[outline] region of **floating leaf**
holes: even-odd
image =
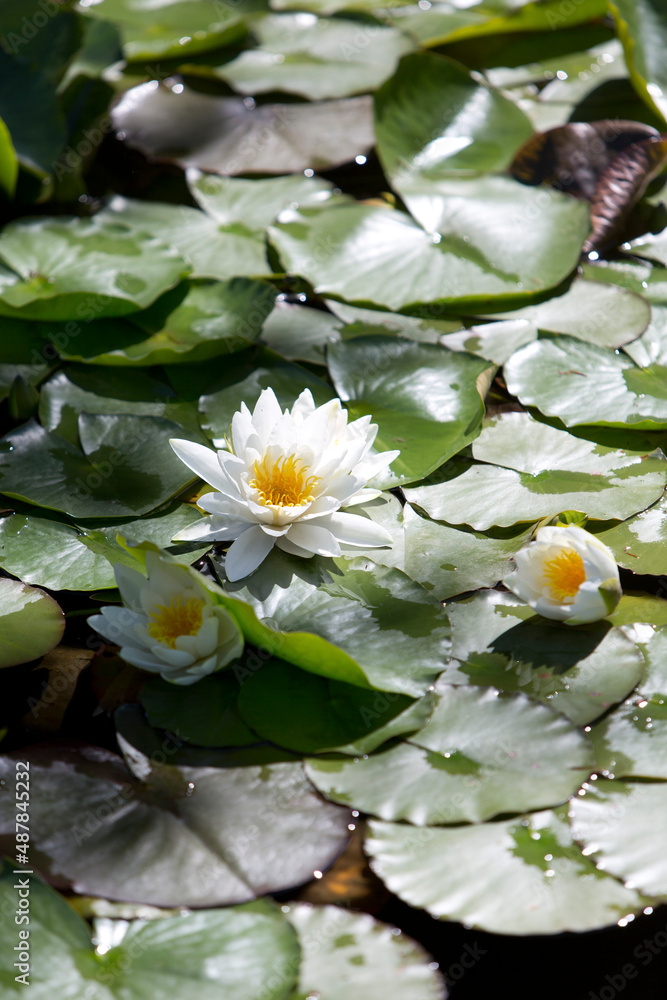
[[[646,903],[637,893],[601,872],[573,841],[562,810],[538,812],[523,818],[460,827],[420,829],[403,824],[372,821],[366,847],[374,869],[390,890],[410,905],[425,908],[432,916],[461,922],[497,934],[533,935],[588,930],[616,923],[622,915],[638,912]],[[494,891],[488,891],[491,872]]]
[[[483,412],[482,398],[488,366],[484,361],[448,351],[438,346],[378,335],[358,338],[331,345],[328,351],[329,370],[337,392],[353,418],[369,413],[380,428],[374,446],[379,451],[400,448],[400,455],[393,462],[390,471],[380,479],[383,486],[403,485],[427,475],[459,451],[477,435]]]
[[[322,178],[297,175],[252,180],[204,174],[195,168],[187,170],[187,184],[193,196],[204,212],[218,223],[222,231],[226,227],[230,231],[245,229],[258,232],[263,242],[265,228],[273,222],[281,212],[299,205],[316,205],[329,201],[333,193],[333,186]]]
[[[321,753],[331,751],[353,754],[370,752],[390,739],[419,728],[426,722],[432,707],[432,699],[428,693],[416,702],[404,695],[383,691],[367,690],[307,673],[280,660],[268,660],[244,680],[238,696],[238,710],[245,723],[259,736],[283,747],[304,753]]]
[[[610,547],[619,565],[638,574],[653,574],[659,577],[667,573],[667,560],[664,546],[667,541],[667,500],[663,498],[646,510],[607,530],[599,533],[600,540]]]
[[[64,632],[65,624],[63,612],[55,600],[45,593],[18,581],[0,578],[0,668],[28,662],[43,656],[59,643]]]
[[[105,0],[101,3],[87,3],[83,0],[76,8],[86,15],[108,19],[120,27],[124,38],[124,53],[126,59],[184,58],[237,41],[246,33],[243,19],[232,3],[217,3],[213,0],[158,0],[157,4],[152,0]]]
[[[18,220],[7,225],[0,236],[0,259],[17,273],[12,280],[7,279],[0,291],[0,313],[29,319],[72,320],[125,314],[146,307],[165,291],[178,283],[189,269],[175,249],[144,233],[133,232],[125,225],[76,218],[65,220],[45,217]]]
[[[180,739],[202,746],[247,746],[258,742],[258,737],[246,727],[239,714],[236,703],[239,692],[239,686],[232,669],[200,679],[196,684],[182,688],[156,677],[142,688],[141,698],[151,725],[177,733]]]
[[[320,994],[330,1000],[384,1000],[389,996],[394,1000],[445,1000],[446,991],[440,975],[431,963],[427,964],[429,957],[415,942],[365,913],[353,913],[346,909],[332,906],[317,907],[298,902],[286,908],[287,919],[297,931],[302,950],[298,989],[294,996],[303,997]]]
[[[558,417],[567,426],[584,424],[607,425],[616,427],[627,426],[634,430],[667,427],[667,392],[665,388],[665,369],[656,363],[644,369],[636,365],[627,357],[563,336],[556,339],[545,338],[521,348],[505,365],[505,374],[509,390],[528,406],[535,406],[547,415]]]
[[[560,715],[520,694],[501,697],[495,688],[437,686],[435,707],[427,725],[398,745],[363,759],[345,760],[310,760],[305,771],[325,797],[387,820],[406,820],[417,825],[458,823],[464,821],[480,822],[499,814],[518,812],[560,803],[573,794],[593,767],[593,752],[588,739]]]
[[[522,691],[560,711],[578,725],[593,721],[612,705],[623,700],[641,679],[645,661],[633,638],[634,632],[602,622],[573,627],[542,618],[511,594],[494,591],[483,591],[447,607],[452,629],[452,659],[442,676],[443,682],[493,685],[505,691]],[[642,611],[626,596],[623,600],[630,609],[625,616],[631,621],[642,621]]]
[[[280,630],[276,642],[268,647],[275,655],[319,674],[352,683],[415,697],[422,696],[442,668],[449,651],[448,630],[444,613],[438,602],[400,570],[380,566],[362,558],[330,560],[318,558],[306,560],[273,551],[256,571],[238,585],[224,585],[227,592],[249,602],[260,620],[267,619]],[[309,666],[289,651],[281,632],[289,638],[300,632],[302,645],[315,651],[317,639],[339,647],[336,655],[332,652],[318,663]]]
[[[168,737],[150,759],[120,736],[134,773],[130,772],[119,757],[99,747],[40,745],[0,759],[2,774],[14,776],[17,760],[30,762],[32,862],[51,880],[76,892],[163,906],[206,906],[242,901],[308,880],[315,868],[324,869],[340,851],[347,836],[348,813],[316,797],[309,787],[298,762],[246,767],[186,767],[173,763],[179,742]],[[0,827],[5,836],[14,837],[15,806],[7,779],[0,802]]]
[[[152,1000],[158,990],[176,1000],[188,1000],[195,992],[199,1000],[218,1000],[222,993],[227,1000],[283,1000],[286,990],[295,984],[299,958],[297,938],[278,907],[265,899],[223,910],[209,910],[158,919],[126,922],[102,920],[95,925],[96,949],[91,942],[90,929],[66,901],[36,877],[30,877],[30,945],[29,980],[31,992],[53,992],[62,997],[87,997],[103,1000]],[[6,949],[0,961],[0,978],[13,996],[19,996],[23,983],[14,984],[17,970],[13,965],[17,953]],[[3,907],[16,906],[16,877],[5,864],[0,875],[0,895]]]
[[[78,418],[81,450],[58,435],[47,431],[35,422],[31,421],[5,436],[0,447],[0,489],[7,495],[36,505],[63,512],[75,518],[132,517],[153,510],[193,482],[193,476],[176,457],[169,445],[169,438],[182,434],[181,426],[160,417],[84,414]]]
[[[662,53],[667,34],[667,16],[659,0],[614,0],[608,5],[615,21],[618,35],[623,45],[626,60],[633,85],[649,107],[655,109],[663,119],[667,119],[667,80]]]
[[[251,21],[250,27],[259,44],[255,48],[247,49],[234,59],[216,68],[215,72],[238,92],[251,95],[274,91],[281,91],[300,95],[310,100],[344,97],[354,94],[371,92],[393,74],[400,57],[415,46],[407,36],[395,29],[346,19],[326,19],[300,13],[263,15]]]
[[[490,422],[473,445],[473,456],[493,464],[473,465],[457,477],[435,485],[406,489],[407,500],[423,508],[431,517],[453,523],[465,523],[480,531],[495,525],[509,526],[521,521],[537,521],[543,517],[550,517],[562,510],[579,510],[598,520],[625,518],[655,502],[663,493],[665,481],[664,457],[660,451],[651,455],[612,449],[581,439],[534,420],[526,414],[507,413]],[[499,491],[504,498],[501,506],[498,502]]]
[[[322,170],[344,163],[369,150],[373,144],[370,99],[366,97],[302,104],[267,104],[249,108],[241,98],[212,96],[186,88],[176,93],[152,81],[129,90],[112,112],[115,129],[123,132],[128,144],[150,156],[222,174],[259,173],[291,173],[310,168]]]
[[[80,528],[34,513],[15,513],[0,519],[0,567],[28,582],[55,590],[91,591],[117,587],[112,567],[118,562],[133,566],[135,562],[116,541],[118,533],[130,543],[147,540],[168,551],[181,563],[190,564],[206,552],[209,546],[171,546],[171,539],[178,532],[198,519],[199,515],[190,505],[178,504],[156,515],[95,528]]]
[[[570,818],[573,835],[599,868],[621,879],[627,887],[663,900],[667,897],[667,782],[637,783],[599,780],[585,784],[583,796],[576,797],[570,804]]]

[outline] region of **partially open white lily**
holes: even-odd
[[[225,666],[242,652],[244,643],[242,634],[235,620],[224,607],[216,603],[213,595],[195,570],[175,563],[150,550],[145,555],[148,578],[124,565],[115,565],[115,576],[125,607],[105,606],[100,613],[89,618],[88,623],[108,641],[121,646],[120,657],[135,666],[161,674],[164,679],[179,685],[188,685]]]
[[[339,556],[342,546],[374,547],[391,544],[390,533],[367,518],[340,510],[378,497],[381,491],[366,488],[368,482],[398,456],[399,450],[370,454],[378,430],[367,415],[348,424],[347,413],[336,398],[316,408],[309,389],[301,393],[291,410],[282,411],[272,388],[262,392],[252,413],[245,404],[234,414],[228,451],[211,449],[186,440],[171,440],[172,447],[181,460],[216,491],[202,496],[197,504],[210,515],[176,535],[174,540],[233,541],[226,556],[226,574],[231,581],[238,580],[255,571],[275,545],[293,555],[308,557],[312,555]]]
[[[610,549],[590,533],[579,527],[572,526],[546,526],[538,529],[535,540],[515,554],[516,569],[502,581],[505,585],[544,617],[567,621],[570,625],[590,622],[603,618],[614,610],[622,595],[617,564]]]

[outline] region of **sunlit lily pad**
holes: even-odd
[[[44,655],[60,642],[65,628],[65,620],[62,610],[53,598],[41,591],[19,581],[2,578],[0,582],[0,668],[12,666],[33,660]]]
[[[189,1000],[195,991],[199,1000],[218,1000],[222,991],[228,1000],[250,1000],[261,995],[267,1000],[283,1000],[285,987],[295,984],[300,952],[296,936],[276,905],[264,899],[223,910],[209,910],[152,920],[138,920],[131,922],[101,920],[94,928],[95,945],[88,925],[64,899],[37,878],[30,878],[30,946],[30,991],[44,994],[56,991],[60,997],[85,997],[98,1000],[153,1000],[158,989],[175,1000]],[[14,997],[24,985],[14,981],[17,970],[12,964],[17,954],[6,949],[0,960],[0,977]],[[0,896],[3,906],[16,905],[15,875],[5,865],[0,878]],[[278,976],[279,985],[270,985]]]
[[[439,346],[378,335],[358,338],[331,345],[328,352],[328,367],[338,394],[354,417],[371,414],[379,429],[374,447],[379,451],[398,448],[401,452],[380,484],[386,487],[406,484],[427,475],[471,441],[479,432],[483,410],[483,398],[492,374],[486,361],[448,351]]]
[[[95,528],[81,528],[35,513],[15,513],[0,519],[0,567],[27,582],[55,590],[91,591],[117,587],[112,567],[117,563],[135,564],[115,539],[119,533],[131,543],[148,540],[171,552],[181,562],[189,564],[203,554],[209,547],[170,546],[173,535],[198,519],[198,513],[191,505],[178,504],[159,514]]]
[[[259,44],[254,48],[245,50],[235,59],[217,68],[215,72],[238,92],[251,95],[274,91],[281,91],[300,95],[310,100],[342,97],[372,91],[392,75],[400,57],[415,46],[405,34],[395,29],[376,24],[349,20],[317,18],[314,14],[267,14],[252,21],[250,27]]]
[[[563,809],[556,812],[545,811],[497,822],[448,828],[421,828],[372,820],[366,846],[373,868],[389,888],[410,905],[424,908],[434,917],[458,921],[493,933],[527,935],[589,930],[617,923],[619,918],[642,909],[646,900],[599,870],[572,840]]]
[[[453,634],[452,654],[454,659],[446,668],[442,680],[456,683],[491,684],[508,691],[522,691],[550,705],[580,725],[597,718],[612,705],[623,700],[641,679],[644,668],[644,657],[635,643],[633,633],[602,621],[574,628],[540,617],[513,595],[496,591],[481,591],[469,598],[447,606]],[[640,610],[634,620],[642,620]]]
[[[150,156],[222,174],[260,173],[279,174],[312,169],[321,170],[347,162],[368,151],[373,144],[373,135],[370,100],[367,96],[299,104],[266,104],[249,107],[241,97],[217,97],[187,88],[174,92],[152,80],[127,92],[113,111],[114,127],[122,132],[128,143]]]
[[[126,314],[147,306],[166,290],[174,286],[188,272],[189,267],[175,249],[143,231],[133,231],[124,225],[77,219],[44,218],[18,220],[7,225],[0,236],[0,259],[17,274],[13,279],[0,281],[0,313],[29,319],[76,320]]]
[[[305,560],[273,551],[256,571],[239,584],[224,586],[229,593],[249,602],[259,619],[269,619],[282,632],[309,632],[339,647],[377,689],[420,698],[442,669],[449,652],[448,626],[441,605],[424,589],[399,570],[380,566],[362,558],[331,560],[319,558]],[[314,672],[363,685],[351,675],[332,673],[324,665]],[[301,665],[276,642],[272,651],[283,658]]]
[[[453,523],[464,523],[483,531],[493,525],[509,526],[522,521],[536,521],[564,510],[580,510],[596,520],[623,519],[651,505],[663,494],[667,469],[662,452],[650,454],[612,449],[584,440],[535,421],[526,414],[508,413],[490,422],[473,445],[473,455],[477,460],[494,464],[475,464],[455,478],[436,485],[410,488],[406,492],[407,499],[425,510],[431,517]]]
[[[636,429],[651,429],[667,427],[667,395],[664,366],[655,364],[643,369],[633,363],[629,357],[603,350],[566,336],[555,339],[542,339],[518,350],[504,367],[509,390],[528,406],[536,406],[542,413],[560,418],[566,426],[599,424]]]
[[[622,879],[626,886],[662,900],[667,899],[667,782],[636,783],[600,780],[586,783],[584,796],[578,796],[570,803],[570,818],[573,835],[600,869]]]
[[[574,793],[593,766],[592,746],[584,735],[560,715],[522,695],[500,696],[495,688],[438,686],[435,707],[427,725],[398,745],[370,756],[351,760],[310,760],[305,768],[309,777],[326,797],[387,820],[406,820],[419,826],[482,821],[499,814],[517,812],[558,804]]]
[[[429,956],[413,941],[385,924],[380,923],[367,913],[355,913],[343,908],[328,906],[319,908],[298,902],[282,909],[288,920],[297,931],[302,950],[297,997],[320,995],[327,1000],[386,1000],[388,995],[394,1000],[445,1000],[446,989],[436,964],[429,962]]]

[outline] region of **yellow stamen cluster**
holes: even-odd
[[[254,464],[255,478],[248,483],[259,492],[259,503],[265,506],[273,506],[288,507],[299,506],[312,501],[314,497],[312,492],[320,481],[319,477],[307,475],[309,467],[294,455],[279,458],[271,465],[265,456],[260,464],[257,460]]]
[[[197,635],[202,625],[204,601],[192,598],[183,604],[180,595],[171,601],[169,605],[157,605],[150,615],[153,620],[147,627],[148,633],[157,641],[174,649],[177,637]]]
[[[544,563],[544,575],[549,584],[553,597],[560,602],[575,596],[581,585],[585,582],[586,574],[582,558],[575,550],[567,550],[558,556]]]

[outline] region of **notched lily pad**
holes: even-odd
[[[172,763],[179,748],[177,739],[167,737],[150,759],[120,736],[131,771],[118,756],[101,748],[82,745],[40,745],[0,758],[0,769],[7,779],[0,791],[0,827],[7,850],[13,842],[15,814],[12,780],[17,759],[30,763],[32,862],[52,883],[81,893],[164,906],[216,906],[245,900],[308,880],[315,869],[324,870],[341,850],[347,838],[348,814],[313,794],[298,762],[241,767],[187,767]]]

